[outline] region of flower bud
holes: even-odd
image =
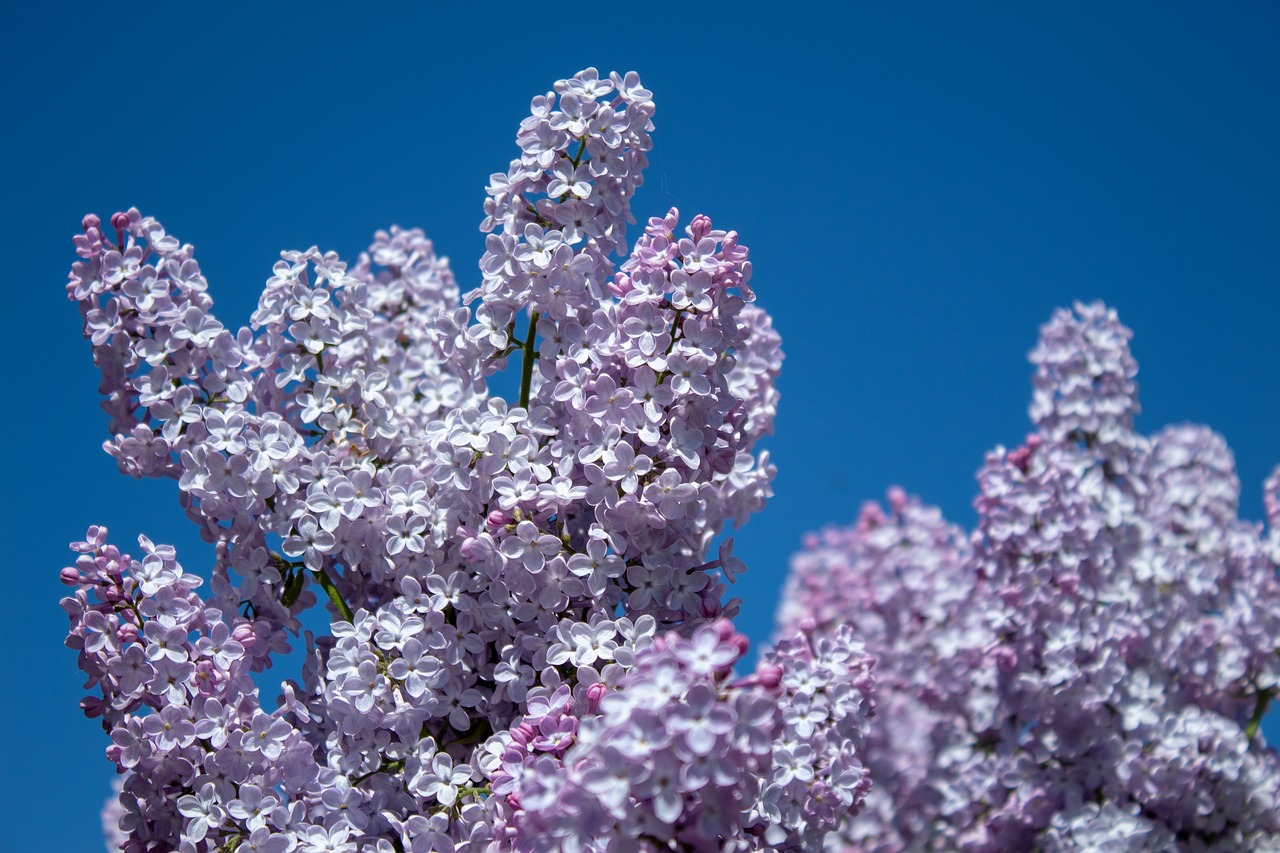
[[[249,649],[257,643],[257,635],[251,623],[239,623],[232,631],[231,635],[232,639],[241,644],[245,649]]]
[[[537,730],[527,722],[522,722],[510,730],[512,741],[520,746],[526,746],[537,734]]]
[[[766,663],[761,665],[756,674],[757,682],[762,688],[768,691],[774,691],[780,686],[783,675],[783,668],[775,664]]]
[[[895,486],[890,488],[887,495],[889,504],[892,510],[895,515],[901,515],[907,505],[908,501],[905,491],[899,487]]]

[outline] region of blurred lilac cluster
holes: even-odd
[[[847,850],[1160,850],[1280,850],[1280,763],[1257,729],[1280,683],[1280,539],[1280,468],[1265,487],[1270,530],[1238,520],[1239,485],[1226,441],[1206,428],[1181,424],[1147,437],[1135,431],[1137,367],[1115,312],[1095,303],[1053,316],[1031,356],[1036,369],[1031,413],[1036,429],[1019,448],[991,452],[978,475],[977,527],[970,536],[915,499],[891,490],[887,509],[867,504],[853,527],[814,535],[796,557],[780,613],[780,636],[834,637],[852,628],[876,660],[878,716],[861,753],[875,785],[861,813],[843,822],[839,846]]]
[[[114,437],[104,445],[127,475],[176,479],[185,511],[218,551],[206,597],[170,548],[142,541],[139,555],[124,555],[93,527],[62,579],[77,591],[63,602],[91,694],[82,705],[112,736],[108,756],[124,775],[107,817],[112,850],[362,853],[505,850],[821,849],[826,836],[859,806],[870,786],[861,748],[873,707],[869,657],[848,630],[783,643],[748,677],[731,675],[747,644],[729,623],[738,609],[725,586],[744,568],[729,539],[709,553],[728,520],[741,523],[769,497],[773,468],[754,445],[772,429],[781,352],[768,316],[753,305],[747,247],[700,215],[681,228],[677,210],[651,220],[629,253],[624,235],[649,148],[654,104],[634,73],[601,77],[590,68],[535,99],[517,137],[521,154],[488,187],[481,287],[466,295],[420,230],[382,231],[353,267],[318,249],[282,253],[248,326],[234,332],[217,321],[194,250],[136,211],[85,220],[67,293],[81,307]],[[261,699],[252,679],[302,636],[308,651],[300,680],[284,682],[279,701]],[[489,379],[512,360],[519,362],[519,399],[492,394]],[[321,601],[332,619],[327,634],[304,631],[299,615]]]

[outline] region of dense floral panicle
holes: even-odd
[[[802,636],[782,644],[765,658],[755,676],[734,683],[729,673],[748,645],[725,620],[699,627],[690,637],[670,633],[646,646],[616,684],[574,700],[564,687],[545,704],[548,712],[525,718],[501,739],[501,764],[492,773],[496,809],[506,828],[503,836],[514,850],[821,850],[827,835],[862,801],[870,782],[859,760],[871,710],[871,660],[847,631],[812,644]]]
[[[933,742],[938,735],[965,723],[965,699],[979,690],[974,674],[987,633],[974,597],[976,580],[968,538],[960,528],[946,522],[939,511],[893,488],[885,509],[872,501],[864,504],[852,529],[829,528],[806,538],[806,549],[794,555],[778,618],[778,638],[800,633],[823,638],[845,627],[863,640],[876,660],[878,713],[862,754],[875,782],[863,810],[871,815],[847,825],[850,841],[863,829],[886,849],[920,832],[922,818],[937,806],[934,787],[946,781],[948,770],[937,765]]]
[[[651,220],[629,251],[625,231],[650,147],[654,102],[635,76],[584,70],[535,100],[517,135],[519,157],[489,185],[479,287],[463,296],[447,263],[420,230],[381,230],[353,266],[319,248],[281,253],[247,326],[234,331],[217,320],[193,249],[135,210],[85,221],[67,291],[81,309],[110,416],[108,449],[126,474],[176,479],[181,503],[217,552],[206,599],[169,549],[144,543],[145,559],[129,560],[92,531],[76,568],[66,570],[72,643],[100,696],[85,701],[115,739],[110,755],[127,775],[119,800],[124,849],[358,851],[499,850],[530,804],[505,753],[519,747],[543,763],[598,749],[579,735],[604,729],[644,650],[691,643],[738,610],[725,591],[744,566],[729,538],[709,552],[728,521],[740,524],[768,498],[774,470],[756,443],[773,429],[781,344],[767,314],[754,305],[751,261],[737,234],[673,210]],[[743,827],[809,850],[865,794],[866,776],[855,754],[869,706],[865,656],[850,637],[804,648],[748,686],[732,687],[727,669],[698,673],[697,707],[762,716],[785,691],[815,690],[812,719],[769,722],[781,741],[751,742],[761,768],[804,740],[809,769],[774,779],[768,795],[726,782],[698,816],[715,837],[738,838]],[[306,664],[271,711],[249,681],[302,634],[301,612],[324,601],[333,622],[327,635],[304,634]],[[686,780],[708,771],[707,730],[694,727],[693,746],[662,759]],[[487,378],[516,360],[521,374],[518,400],[492,395]],[[799,686],[778,686],[785,668],[816,672]],[[558,836],[568,849],[597,837],[597,832]],[[756,809],[747,825],[729,806]]]
[[[543,313],[573,306],[591,309],[591,298],[600,299],[609,269],[606,255],[624,250],[626,224],[633,221],[629,199],[642,182],[653,128],[654,104],[648,91],[619,77],[586,87],[570,82],[533,100],[531,115],[524,121],[517,137],[522,157],[512,161],[506,174],[492,175],[482,230],[491,232],[482,261],[484,306],[489,311],[509,310],[511,319],[524,306]]]
[[[888,495],[888,513],[877,503],[864,504],[853,529],[830,528],[806,538],[806,550],[795,555],[778,618],[778,636],[788,636],[799,630],[827,634],[844,624],[855,624],[862,639],[892,645],[902,641],[925,643],[934,642],[932,636],[919,636],[915,626],[922,621],[941,624],[962,607],[972,588],[972,577],[966,585],[964,566],[972,553],[964,531],[946,522],[938,511],[894,488]],[[856,567],[869,562],[886,563],[884,570],[870,571]]]
[[[305,798],[321,771],[314,760],[313,748],[289,720],[286,706],[267,714],[248,675],[253,655],[248,651],[262,641],[252,622],[240,617],[228,622],[194,593],[201,580],[185,574],[172,548],[140,539],[145,558],[137,561],[106,542],[106,529],[92,527],[85,541],[73,546],[80,554],[75,566],[63,571],[63,580],[77,591],[62,602],[73,623],[66,643],[79,652],[80,666],[99,693],[81,702],[87,716],[100,717],[113,742],[106,753],[123,775],[116,804],[103,816],[115,818],[117,831],[107,833],[113,848],[135,853],[157,849],[190,849],[207,840],[244,838],[263,826],[278,837],[287,817],[268,814],[285,797]],[[245,814],[253,790],[271,802],[255,801],[256,814]]]
[[[979,474],[978,524],[968,543],[934,511],[894,491],[888,513],[871,505],[852,529],[815,536],[796,559],[779,621],[820,638],[844,621],[854,626],[877,661],[879,720],[865,752],[875,787],[864,810],[840,829],[844,847],[853,850],[1280,850],[1280,763],[1257,729],[1280,680],[1280,599],[1275,542],[1275,478],[1266,485],[1272,536],[1237,518],[1239,489],[1233,457],[1222,438],[1204,427],[1177,425],[1148,438],[1134,431],[1136,365],[1126,345],[1130,334],[1104,305],[1056,313],[1031,356],[1037,368],[1031,414],[1038,428],[1021,447],[991,452]]]
[[[1033,381],[1034,393],[1030,411],[1031,418],[1047,440],[1056,442],[1075,441],[1103,447],[1126,446],[1133,436],[1133,419],[1139,410],[1136,381],[1137,365],[1127,345],[1133,333],[1118,322],[1115,311],[1100,303],[1076,304],[1074,312],[1060,309],[1041,330],[1039,342],[1030,356],[1036,369]]]

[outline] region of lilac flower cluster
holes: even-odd
[[[862,753],[876,786],[863,811],[840,828],[844,850],[1280,850],[1280,757],[1262,741],[1258,724],[1280,684],[1280,600],[1277,496],[1280,468],[1265,486],[1271,533],[1238,519],[1239,483],[1224,439],[1201,426],[1173,426],[1148,437],[1135,431],[1137,366],[1128,349],[1129,332],[1108,308],[1095,303],[1055,314],[1034,352],[1033,434],[1017,449],[992,451],[979,474],[978,525],[970,537],[900,490],[890,492],[888,511],[869,504],[854,527],[813,536],[796,559],[780,614],[781,632],[823,637],[852,626],[876,658],[880,716]]]
[[[493,790],[504,791],[509,849],[532,851],[554,846],[575,850],[822,850],[827,833],[865,797],[870,778],[858,759],[870,714],[871,660],[849,633],[813,645],[799,636],[769,653],[756,675],[731,682],[731,669],[747,648],[747,640],[723,620],[700,626],[690,638],[671,633],[650,644],[612,690],[586,690],[577,705],[564,687],[534,716],[512,728]]]
[[[521,154],[488,188],[481,287],[463,297],[449,268],[420,230],[382,231],[353,267],[319,249],[282,253],[247,327],[233,331],[216,320],[194,250],[136,211],[85,219],[69,284],[99,367],[112,438],[105,446],[125,474],[176,479],[183,508],[218,551],[206,599],[170,549],[144,541],[142,560],[120,554],[95,527],[62,579],[72,587],[70,643],[100,694],[83,702],[114,739],[109,754],[124,777],[113,850],[390,852],[616,848],[604,820],[644,822],[636,849],[668,849],[674,843],[742,849],[762,844],[814,850],[867,793],[859,751],[872,705],[868,658],[850,633],[780,648],[752,678],[729,678],[745,642],[725,622],[738,610],[725,585],[744,569],[730,538],[708,553],[729,519],[739,525],[769,497],[773,468],[754,445],[772,429],[781,352],[768,315],[754,306],[747,248],[701,215],[681,229],[677,210],[651,220],[628,253],[624,234],[651,140],[653,101],[634,74],[602,76],[590,68],[535,99],[517,137]],[[328,636],[305,635],[306,665],[273,708],[264,706],[251,679],[302,634],[301,613],[321,600],[333,620]],[[632,743],[625,782],[588,792],[581,779],[621,742]],[[492,395],[488,379],[515,357],[521,365],[518,400]],[[537,794],[559,784],[580,793],[550,805]]]
[[[251,623],[239,619],[233,628],[195,593],[202,579],[184,573],[172,549],[141,540],[145,556],[139,562],[105,542],[106,530],[91,527],[86,541],[73,545],[80,554],[75,566],[63,570],[63,582],[77,586],[77,594],[62,601],[74,624],[67,644],[78,650],[80,667],[100,693],[81,703],[88,716],[100,717],[113,742],[106,755],[125,773],[118,797],[109,809],[117,823],[108,838],[125,850],[175,849],[178,835],[190,850],[208,837],[237,838],[242,849],[286,853],[296,842],[282,831],[298,825],[304,816],[303,802],[287,803],[289,797],[301,797],[318,772],[311,746],[289,719],[287,706],[268,714],[260,705],[249,672],[255,656],[248,651],[260,642]]]

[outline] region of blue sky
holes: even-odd
[[[836,14],[793,3],[774,13],[706,12],[691,5],[479,6],[445,14],[417,5],[190,10],[142,3],[72,6],[9,3],[0,8],[1,199],[11,297],[3,445],[10,452],[3,522],[12,593],[9,619],[0,620],[10,701],[4,704],[6,849],[98,850],[98,809],[111,777],[102,732],[78,713],[79,683],[58,603],[65,544],[98,521],[123,545],[142,531],[176,544],[187,568],[202,571],[209,554],[180,514],[173,484],[126,480],[98,447],[106,436],[89,352],[63,288],[81,215],[137,206],[196,248],[223,321],[236,326],[247,316],[279,250],[317,245],[353,258],[377,227],[423,226],[465,283],[477,281],[483,185],[514,156],[514,133],[531,97],[584,66],[638,71],[657,101],[655,148],[637,213],[704,212],[752,246],[758,299],[774,316],[788,352],[773,457],[779,469],[775,500],[739,534],[736,551],[752,568],[740,582],[746,631],[765,640],[789,555],[806,529],[852,520],[859,504],[898,482],[968,525],[976,469],[990,446],[1018,443],[1027,431],[1028,351],[1053,308],[1078,299],[1106,299],[1134,331],[1146,431],[1183,420],[1210,424],[1226,436],[1239,461],[1245,517],[1261,518],[1260,481],[1280,458],[1280,157],[1280,10],[1272,4],[885,4]]]

